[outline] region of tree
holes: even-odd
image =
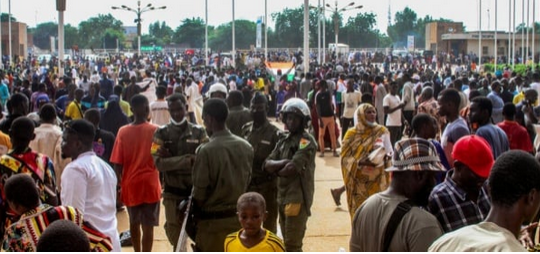
[[[277,36],[276,40],[277,40],[280,46],[290,48],[299,46],[303,44],[303,18],[299,18],[303,16],[303,7],[298,7],[300,8],[292,9],[286,8],[281,12],[270,14],[274,22],[275,20],[275,35]]]
[[[75,45],[79,45],[80,43],[79,37],[78,34],[78,29],[69,24],[65,24],[67,25],[64,25],[64,35],[65,39],[64,44],[65,48],[70,48],[74,46]]]
[[[250,48],[250,46],[255,44],[256,34],[256,23],[251,21],[245,20],[235,20],[235,36],[236,41],[235,46],[240,49],[246,49]],[[211,49],[219,51],[228,51],[232,50],[232,22],[222,25],[218,26],[209,37],[209,45]]]
[[[354,17],[350,17],[344,29],[344,38],[341,42],[345,41],[349,46],[354,48],[365,47],[377,47],[379,38],[379,31],[374,28],[376,24],[376,15],[372,13],[359,13]]]
[[[51,45],[50,44],[50,37],[57,37],[58,35],[58,25],[52,22],[48,22],[44,23],[41,23],[37,25],[35,29],[34,28],[32,32],[33,34],[33,42],[38,48],[45,49],[50,49]]]
[[[443,18],[435,19],[428,15],[423,18],[417,18],[417,14],[407,6],[404,10],[395,14],[395,23],[391,26],[388,27],[387,31],[388,35],[391,39],[395,47],[407,47],[407,36],[411,36],[411,35],[415,37],[415,48],[425,48],[425,27],[427,23],[434,22],[452,22],[452,20]]]
[[[8,22],[9,18],[9,14],[7,13],[1,13],[0,16],[0,21],[3,22]],[[12,14],[11,19],[11,21],[14,22],[18,21],[17,20]]]
[[[79,48],[99,48],[103,47],[103,40],[107,30],[110,29],[109,32],[115,31],[123,33],[123,25],[121,21],[116,19],[110,14],[104,15],[99,13],[97,17],[92,17],[85,21],[82,21],[79,25],[79,36],[81,44]]]
[[[116,48],[117,46],[117,39],[118,41],[118,45],[122,45],[125,38],[124,33],[120,31],[111,28],[107,28],[109,29],[106,29],[104,34],[103,37],[103,48],[109,49],[112,48]]]
[[[527,30],[527,25],[523,23],[520,23],[516,28],[516,33],[521,33],[523,29],[524,32],[528,31]],[[540,34],[540,22],[534,22],[535,33]],[[529,27],[529,32],[532,33],[532,27],[533,26]]]
[[[200,48],[204,47],[205,35],[205,23],[203,19],[199,18],[193,18],[189,19],[184,19],[179,27],[177,27],[175,31],[173,36],[172,41],[178,44],[187,44],[191,47]],[[209,34],[211,28],[209,25]]]
[[[407,6],[403,11],[397,12],[395,15],[395,23],[387,28],[387,33],[394,43],[396,47],[405,47],[406,45],[408,35],[412,35],[415,33],[415,29],[417,20],[417,14]]]
[[[159,20],[154,23],[149,25],[149,33],[150,37],[153,41],[154,44],[163,46],[171,43],[174,32],[171,27],[167,26],[165,22],[159,23]]]

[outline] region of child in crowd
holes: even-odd
[[[237,212],[239,221],[242,227],[240,231],[228,235],[224,244],[224,250],[227,252],[284,252],[285,250],[283,241],[270,231],[262,228],[262,224],[266,219],[267,215],[265,199],[259,193],[253,192],[249,192],[240,196],[237,203]]]
[[[162,86],[157,86],[155,95],[156,93],[157,100],[151,103],[150,106],[150,113],[151,123],[152,123],[158,126],[162,126],[168,124],[170,121],[170,115],[168,109],[168,104],[166,100],[165,102],[166,93],[167,95],[166,87]]]

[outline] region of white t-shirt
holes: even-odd
[[[110,166],[93,152],[86,152],[78,156],[75,160],[68,164],[62,174],[61,189],[61,198],[63,205],[72,206],[80,210],[84,215],[84,219],[88,221],[101,232],[111,238],[114,252],[120,252],[121,250],[117,228],[116,207],[116,198],[117,192],[116,188],[117,182],[116,174]]]
[[[186,89],[185,93],[188,100],[188,112],[194,112],[195,104],[196,100],[200,97],[198,86],[196,83],[192,83],[191,85],[185,88]]]
[[[232,79],[229,83],[229,91],[233,91],[237,90],[237,86],[235,81],[233,80]]]
[[[402,109],[399,109],[389,114],[386,120],[386,126],[402,126],[401,117],[402,113]],[[391,109],[395,108],[396,107],[400,104],[400,99],[398,95],[387,94],[384,98],[383,101],[383,107],[387,107],[387,106]]]
[[[95,83],[99,83],[100,77],[98,74],[93,74],[90,78],[90,82]]]
[[[162,126],[169,123],[170,121],[170,115],[168,111],[168,104],[166,100],[161,101],[157,100],[159,101],[155,101],[150,104],[150,112],[151,122],[159,126]]]
[[[90,84],[90,81],[87,80],[86,82],[82,80],[80,81],[79,82],[79,88],[81,88],[86,94],[89,90]]]
[[[155,93],[157,85],[157,81],[153,78],[149,77],[145,77],[142,82],[135,83],[140,87],[143,88],[147,86],[149,83],[149,86],[147,90],[140,93],[143,95],[147,98],[149,102],[151,102],[156,101],[156,97]]]
[[[535,89],[538,93],[539,95],[540,93],[540,83],[538,82],[533,82],[532,84],[531,82],[530,88]]]
[[[345,118],[352,119],[357,108],[360,103],[361,105],[361,98],[362,96],[360,92],[356,91],[355,91],[351,93],[345,92],[343,92],[343,99],[344,103],[343,116]]]
[[[444,235],[435,241],[429,248],[429,252],[525,252],[527,251],[510,231],[491,222],[480,222],[478,224],[467,226]]]
[[[413,111],[415,108],[415,100],[413,88],[413,84],[410,82],[406,82],[403,88],[403,102],[407,101],[405,105],[404,110],[409,111]]]

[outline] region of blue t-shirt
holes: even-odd
[[[442,148],[446,147],[448,143],[450,143],[454,144],[462,137],[470,134],[466,121],[461,117],[458,117],[457,119],[447,125],[441,137],[441,145],[444,147]]]
[[[68,95],[63,95],[56,100],[56,104],[57,108],[62,109],[60,110],[64,111],[68,108],[67,107],[72,100],[71,101],[68,97]]]
[[[39,111],[39,107],[49,102],[50,101],[48,95],[44,93],[43,94],[39,94],[36,98],[36,107],[33,108],[37,108]]]
[[[506,133],[499,127],[495,125],[491,124],[486,125],[482,126],[477,129],[476,134],[477,135],[485,139],[489,143],[492,150],[493,154],[495,160],[503,153],[509,150],[509,142]]]

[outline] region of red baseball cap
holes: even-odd
[[[492,150],[488,142],[483,138],[479,136],[475,135],[469,135],[461,138],[454,144],[452,153],[452,157],[455,161],[459,161],[467,166],[477,175],[484,178],[488,177],[494,163],[494,159],[493,155]]]

